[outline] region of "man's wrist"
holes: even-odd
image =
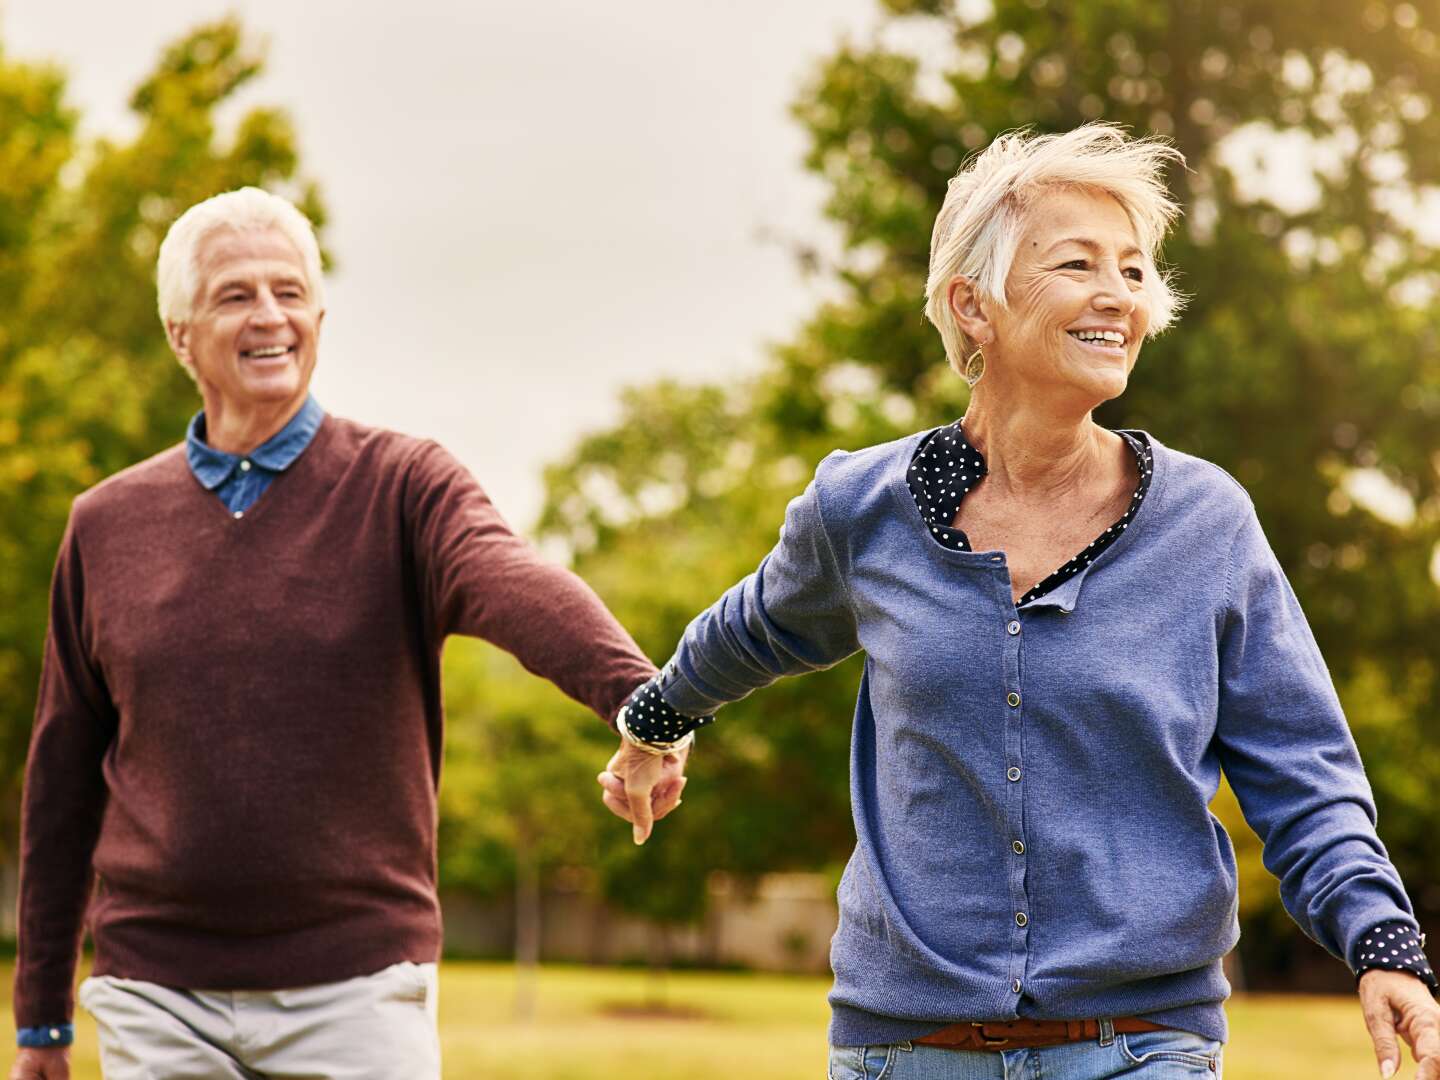
[[[61,1048],[70,1046],[74,1040],[74,1029],[71,1023],[56,1024],[17,1028],[17,1047],[33,1049]]]

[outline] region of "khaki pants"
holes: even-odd
[[[440,1080],[439,1048],[436,1024],[437,966],[404,962],[367,976],[326,984],[276,991],[197,991],[173,989],[147,982],[103,976],[86,979],[79,989],[79,1002],[97,1021],[103,1074],[112,1080]]]

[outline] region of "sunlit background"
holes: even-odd
[[[254,41],[266,43],[266,72],[218,110],[224,128],[253,104],[282,105],[295,121],[305,175],[320,181],[331,216],[326,243],[335,259],[316,394],[336,413],[438,439],[468,463],[513,523],[529,527],[541,505],[540,468],[570,445],[579,431],[615,418],[618,387],[663,376],[707,380],[754,368],[762,343],[787,335],[814,300],[787,245],[823,242],[820,185],[799,167],[805,140],[786,108],[807,68],[847,32],[864,32],[878,20],[871,0],[705,4],[664,2],[507,4],[436,0],[390,4],[316,0],[161,0],[128,6],[70,0],[5,0],[0,5],[0,41],[12,57],[60,63],[87,134],[130,138],[138,125],[124,103],[167,43],[189,26],[237,12]]]
[[[213,191],[258,181],[304,203],[334,264],[316,393],[330,411],[441,440],[469,465],[515,525],[590,581],[651,656],[662,661],[690,619],[772,545],[785,506],[828,450],[877,443],[960,415],[967,397],[920,313],[929,231],[947,182],[966,155],[1019,124],[1061,130],[1098,117],[1175,139],[1191,166],[1169,178],[1187,213],[1166,248],[1190,307],[1175,328],[1146,347],[1126,395],[1098,415],[1219,463],[1243,483],[1312,623],[1368,766],[1385,839],[1426,927],[1440,918],[1440,858],[1434,805],[1440,772],[1440,304],[1440,0],[1095,0],[836,0],[591,4],[406,3],[0,0],[0,843],[7,897],[13,897],[16,814],[55,548],[75,493],[180,438],[196,396],[164,347],[149,285],[156,243],[177,212]],[[703,733],[683,806],[641,851],[597,803],[593,780],[614,740],[596,720],[489,646],[457,639],[445,656],[449,734],[439,827],[448,948],[441,1021],[451,1076],[612,1077],[620,1059],[635,1077],[810,1077],[823,1068],[826,970],[835,883],[853,842],[845,771],[858,661],[756,693]],[[1237,987],[1230,1077],[1353,1077],[1372,1066],[1346,969],[1295,930],[1231,792],[1222,787],[1213,806],[1239,851],[1243,937],[1227,968]],[[93,1037],[83,1029],[79,1076],[94,1077]]]

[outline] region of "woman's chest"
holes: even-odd
[[[1096,550],[1121,524],[1130,499],[1119,489],[1100,497],[1074,497],[1041,502],[1021,502],[983,486],[965,498],[950,525],[964,533],[974,552],[1003,552],[1010,574],[1014,600],[1018,600],[1025,592],[1068,563]]]

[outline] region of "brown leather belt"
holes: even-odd
[[[920,1044],[956,1050],[983,1050],[1000,1051],[1094,1040],[1102,1036],[1101,1020],[1054,1021],[1019,1019],[1006,1022],[989,1022],[957,1023],[913,1041]],[[1165,1026],[1134,1017],[1114,1018],[1110,1023],[1115,1033],[1135,1033],[1165,1030]]]

